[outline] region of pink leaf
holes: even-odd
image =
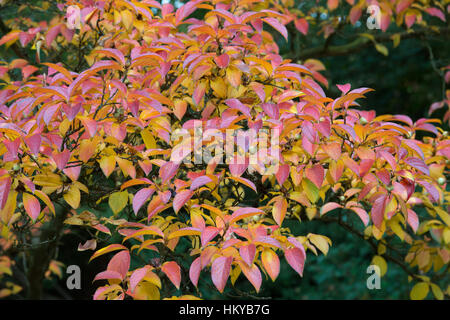
[[[408,210],[407,221],[410,226],[411,226],[415,233],[416,232],[417,232],[419,224],[419,220],[417,215],[413,210],[409,209]]]
[[[36,155],[40,152],[39,151],[41,144],[41,134],[38,133],[25,138],[25,141],[30,150],[32,154]]]
[[[344,84],[342,85],[338,84],[336,85],[342,93],[344,96],[351,88],[351,84],[347,83],[348,84]]]
[[[93,281],[102,280],[108,280],[112,279],[123,280],[123,279],[122,275],[118,272],[113,270],[108,270],[101,272],[96,275]]]
[[[446,18],[443,12],[437,8],[431,7],[426,9],[426,12],[431,15],[437,17],[443,21],[445,22],[446,20]]]
[[[377,228],[380,228],[384,218],[385,211],[386,205],[387,195],[383,193],[384,194],[377,195],[373,202],[373,204],[371,212],[371,217],[374,224]]]
[[[303,251],[298,248],[291,248],[285,250],[285,257],[289,265],[301,276],[303,275],[304,264],[305,262],[306,257],[304,251]]]
[[[251,266],[255,257],[256,251],[256,247],[254,244],[250,244],[245,246],[240,247],[239,251],[240,255],[244,261],[248,266]]]
[[[418,170],[427,175],[430,175],[429,169],[425,162],[421,159],[413,157],[409,157],[405,159],[404,158],[404,162],[414,168]]]
[[[330,211],[331,211],[338,208],[342,208],[342,205],[339,204],[335,202],[329,202],[327,203],[321,207],[320,212],[321,215],[323,215]]]
[[[283,185],[283,184],[289,176],[290,170],[290,166],[287,164],[282,164],[284,165],[280,165],[276,174],[276,178],[279,185]]]
[[[11,187],[11,179],[8,175],[7,177],[1,179],[0,182],[0,210],[2,210],[6,204]],[[3,170],[0,169],[0,175],[3,175]]]
[[[67,149],[59,153],[55,151],[55,152],[52,153],[52,157],[56,164],[58,168],[58,169],[63,170],[66,166],[68,161],[69,161],[71,154],[71,152]]]
[[[192,197],[193,193],[191,190],[183,190],[176,195],[173,202],[173,207],[176,213],[181,209],[188,200]]]
[[[306,169],[305,172],[306,177],[310,180],[320,189],[322,185],[324,177],[324,171],[323,167],[319,164],[315,164],[314,166]]]
[[[191,185],[190,190],[193,191],[204,185],[205,185],[213,181],[210,177],[206,176],[200,176],[202,177],[197,177],[197,178],[193,180]]]
[[[202,246],[204,246],[208,244],[214,237],[216,237],[220,230],[221,229],[212,226],[208,226],[202,231],[201,236],[201,242]]]
[[[262,280],[260,269],[253,263],[249,266],[245,264],[241,263],[239,264],[240,266],[242,271],[246,277],[254,287],[257,292],[259,292],[261,286]]]
[[[41,210],[40,204],[38,199],[35,197],[27,193],[23,193],[23,202],[25,210],[29,216],[30,216],[33,221],[37,219],[40,214]]]
[[[362,221],[363,222],[365,226],[367,226],[369,222],[369,216],[365,210],[361,208],[357,207],[351,207],[350,209],[356,213]]]
[[[200,274],[201,270],[201,258],[199,257],[197,257],[192,263],[189,270],[189,275],[191,282],[195,285],[193,286],[197,287]]]
[[[226,68],[228,66],[230,58],[228,54],[225,53],[221,55],[214,58],[214,60],[219,67],[222,68]]]
[[[130,277],[130,290],[133,294],[133,292],[138,284],[139,284],[146,275],[150,269],[150,266],[145,266],[141,268],[135,270]]]
[[[278,106],[272,103],[262,103],[261,106],[264,112],[271,118],[278,120],[280,116]]]
[[[129,250],[123,250],[116,254],[115,254],[108,264],[107,269],[108,270],[110,270],[118,272],[122,277],[121,279],[125,278],[130,266],[130,255],[128,251]]]
[[[287,42],[288,38],[288,32],[285,26],[278,21],[277,19],[269,17],[265,18],[262,19],[262,20],[267,23],[281,34],[286,40]]]
[[[279,196],[275,202],[273,206],[272,214],[275,221],[279,226],[281,226],[286,214],[288,205],[286,200],[283,196]]]
[[[231,269],[232,257],[226,257],[222,256],[215,259],[212,264],[211,271],[211,277],[214,284],[218,290],[222,293],[224,289],[230,273]]]
[[[173,178],[178,170],[179,164],[169,161],[160,167],[159,174],[160,179],[161,177],[162,183],[164,183]]]
[[[247,106],[241,103],[238,99],[234,98],[230,99],[225,100],[225,103],[232,109],[236,109],[240,111],[247,116],[250,117],[250,108]]]
[[[170,262],[165,262],[161,268],[161,271],[165,273],[166,275],[175,286],[178,290],[179,289],[181,281],[181,270],[178,264],[174,261],[168,261]]]
[[[234,157],[229,165],[230,172],[232,176],[236,177],[240,177],[246,170],[249,164],[249,161],[247,157],[244,158],[246,159],[242,159],[242,157]]]
[[[230,222],[230,224],[236,221],[258,214],[262,214],[265,212],[261,210],[256,208],[250,207],[243,207],[234,211],[234,212],[231,217]]]
[[[133,202],[133,209],[135,213],[136,215],[142,206],[147,200],[155,191],[155,189],[153,188],[145,188],[140,190],[134,195]]]

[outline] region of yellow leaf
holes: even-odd
[[[160,294],[158,288],[153,284],[149,282],[143,281],[142,282],[138,284],[132,297],[136,300],[159,300],[160,298]]]
[[[396,48],[400,43],[401,37],[399,33],[394,34],[392,37],[391,37],[393,41],[393,47]]]
[[[386,47],[383,45],[379,43],[375,44],[375,47],[377,51],[386,56],[389,54],[387,47]]]
[[[429,286],[428,283],[424,282],[419,282],[421,283],[417,283],[412,289],[410,293],[410,298],[413,300],[421,300],[425,299],[428,294],[429,290]]]
[[[324,255],[327,255],[329,248],[329,241],[331,241],[327,237],[319,235],[313,234],[312,233],[309,237],[309,241],[315,245]]]
[[[114,214],[117,214],[125,208],[127,204],[128,200],[128,193],[127,191],[123,191],[121,192],[116,192],[110,195],[108,202]]]
[[[432,291],[435,298],[439,300],[443,300],[444,296],[442,291],[438,285],[432,283],[431,286]]]
[[[133,24],[133,14],[128,10],[124,10],[120,12],[121,17],[122,21],[122,22],[124,26],[127,30],[131,30],[130,29]]]
[[[156,142],[153,135],[148,128],[146,128],[140,132],[142,138],[147,149],[156,149]]]
[[[201,235],[201,231],[200,230],[196,230],[192,228],[186,228],[184,229],[180,229],[173,232],[168,236],[168,240],[170,240],[178,237],[187,236]]]
[[[227,87],[223,79],[224,78],[218,77],[217,78],[212,81],[211,81],[210,85],[217,97],[222,98],[222,99],[227,97]]]
[[[81,195],[79,189],[73,185],[71,185],[69,189],[63,196],[64,200],[74,209],[76,209],[79,207]]]
[[[106,177],[110,177],[109,176],[113,171],[115,169],[116,161],[116,157],[114,156],[104,156],[99,160],[99,164],[102,170]]]
[[[372,260],[372,264],[378,266],[380,269],[381,274],[380,275],[381,277],[384,276],[387,271],[387,264],[384,258],[378,255],[375,255]]]

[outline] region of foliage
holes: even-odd
[[[404,115],[376,115],[374,111],[361,110],[357,101],[373,89],[338,85],[339,97],[327,97],[321,85],[328,86],[320,61],[308,58],[302,64],[282,57],[275,39],[279,34],[287,40],[290,21],[306,36],[313,21],[308,14],[334,11],[340,1],[327,1],[328,8],[317,6],[306,12],[290,9],[290,2],[226,1],[190,1],[178,9],[152,1],[73,0],[58,4],[59,15],[38,24],[30,19],[11,23],[10,31],[0,41],[22,55],[21,47],[33,44],[35,60],[20,58],[3,63],[0,114],[0,212],[3,253],[0,275],[11,274],[12,258],[23,253],[31,263],[27,272],[29,297],[40,297],[40,282],[48,270],[59,275],[61,265],[52,260],[62,234],[84,229],[92,238],[78,246],[78,251],[95,250],[90,260],[112,257],[94,280],[100,284],[93,299],[147,299],[204,297],[197,287],[208,281],[221,293],[246,278],[255,292],[259,292],[264,280],[275,281],[280,274],[280,256],[301,277],[309,255],[327,255],[333,238],[306,230],[296,233],[296,226],[308,220],[336,224],[362,239],[377,251],[372,260],[385,275],[388,262],[400,266],[413,283],[411,298],[425,298],[430,290],[438,300],[450,295],[446,282],[449,262],[450,222],[447,185],[450,145],[449,134],[438,127],[439,119],[412,119]],[[393,1],[379,1],[382,9],[381,30],[386,31],[393,18],[398,25],[429,27],[421,17],[425,13],[445,21],[445,1],[437,7],[419,4],[415,1]],[[235,132],[230,141],[239,148],[224,163],[217,151],[230,131]],[[355,24],[370,1],[349,2],[349,20]],[[340,19],[329,19],[319,25],[326,37],[331,35]],[[258,140],[240,140],[247,128],[263,132]],[[199,150],[217,150],[214,155],[195,162]],[[364,35],[380,51],[385,52],[378,38]],[[263,146],[264,138],[275,139],[280,143]],[[7,294],[17,293],[17,285],[10,284]],[[270,155],[276,163],[275,170],[267,160]],[[407,251],[397,251],[395,244],[400,243]],[[268,33],[267,25],[277,33]],[[193,15],[202,10],[201,18]]]

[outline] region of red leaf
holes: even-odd
[[[181,209],[188,200],[192,197],[193,193],[191,190],[184,190],[176,194],[176,195],[173,202],[173,207],[176,213]]]
[[[295,24],[296,29],[302,33],[302,34],[307,35],[308,31],[309,25],[306,19],[305,18],[302,18],[295,20],[294,24]]]
[[[211,277],[214,284],[218,290],[222,293],[224,289],[230,273],[231,269],[232,257],[226,257],[222,256],[215,259],[212,264],[211,271]]]
[[[176,287],[178,289],[179,289],[181,281],[181,270],[178,264],[174,261],[168,261],[170,262],[165,262],[161,268],[161,271],[165,273],[166,275],[170,280]]]

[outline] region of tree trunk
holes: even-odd
[[[47,270],[52,259],[56,258],[56,254],[60,237],[61,237],[65,219],[67,214],[67,209],[59,206],[56,206],[56,214],[54,218],[44,224],[41,230],[40,237],[38,235],[39,243],[33,244],[31,249],[27,250],[28,270],[27,276],[29,284],[28,299],[38,300],[42,299],[43,287],[43,281]]]

